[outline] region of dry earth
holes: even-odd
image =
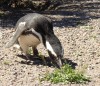
[[[48,72],[52,72],[54,69],[54,67],[50,66],[47,65],[47,66],[44,65],[42,60],[40,59],[35,59],[34,58],[33,63],[24,63],[25,60],[16,55],[19,54],[20,54],[20,50],[18,50],[12,47],[8,49],[5,48],[5,44],[7,43],[14,33],[14,29],[12,28],[4,28],[0,27],[0,86],[100,86],[100,19],[99,19],[100,17],[96,19],[89,19],[89,22],[84,22],[87,24],[83,25],[83,24],[79,26],[77,24],[77,27],[74,25],[75,23],[73,19],[69,22],[66,23],[70,26],[68,28],[64,21],[67,21],[64,15],[63,16],[59,15],[55,14],[57,15],[47,15],[54,19],[58,19],[54,21],[54,30],[56,35],[57,35],[61,42],[64,49],[64,58],[66,58],[68,60],[69,64],[75,66],[75,68],[79,70],[79,71],[83,71],[85,74],[85,75],[90,77],[91,82],[90,82],[86,84],[68,84],[64,85],[63,83],[55,84],[45,81],[44,82],[40,82],[40,77],[44,76],[42,75]],[[48,55],[45,49],[41,43],[38,48],[42,55],[48,56]],[[86,16],[86,18],[89,18],[91,16]],[[71,14],[67,14],[68,17]],[[71,24],[74,27],[70,27]],[[76,66],[72,64],[77,64]],[[56,22],[58,21],[62,21],[60,22]],[[100,16],[99,14],[96,15]],[[78,12],[77,15],[79,15]],[[71,15],[70,18],[72,17]],[[83,18],[85,17],[80,17]],[[80,22],[75,22],[78,23]],[[64,24],[65,26],[62,25]],[[76,17],[75,15],[74,17]],[[75,21],[77,21],[76,19]]]
[[[89,76],[91,78],[91,82],[81,85],[75,84],[77,85],[73,84],[71,86],[100,86],[100,26],[99,28],[100,20],[98,19],[97,19],[89,22],[86,26],[82,26],[71,28],[64,28],[54,27],[55,34],[57,35],[61,42],[63,46],[64,50],[64,58],[66,58],[70,60],[72,60],[73,63],[77,63],[76,69],[80,70],[85,72],[85,75]],[[13,49],[13,47],[9,49],[5,49],[5,44],[7,43],[14,32],[14,30],[12,29],[4,29],[0,28],[0,66],[0,86],[68,86],[66,85],[61,84],[63,83],[57,84],[52,84],[49,82],[40,82],[39,77],[40,76],[42,77],[43,74],[54,69],[53,67],[49,67],[44,65],[41,63],[39,64],[35,62],[32,63],[34,64],[25,64],[21,62],[25,60],[15,55],[18,54],[20,50]],[[44,55],[47,55],[46,51],[44,51],[44,47],[41,45],[38,47],[40,52]],[[70,86],[69,84],[67,85]]]

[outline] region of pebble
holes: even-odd
[[[0,31],[0,39],[2,39],[2,33]]]

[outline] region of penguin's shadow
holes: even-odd
[[[29,61],[26,61],[27,59],[26,56],[23,55],[16,55],[21,58],[20,58],[25,59],[20,62],[18,62],[22,64],[27,64],[27,65],[43,65],[43,66],[49,66],[49,67],[54,66],[52,65],[50,57],[44,57],[43,59],[42,57],[39,56],[33,56],[33,55],[30,55],[29,59],[30,59]],[[75,69],[77,65],[77,63],[73,62],[72,60],[69,60],[70,59],[64,58],[63,61],[64,61],[64,64],[69,64],[72,68]],[[45,60],[45,62],[44,61]],[[46,62],[46,63],[45,63]]]

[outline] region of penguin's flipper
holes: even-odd
[[[19,26],[16,26],[16,31],[14,35],[9,42],[10,43],[7,43],[5,47],[8,48],[12,46],[12,44],[13,46],[16,41],[17,41],[18,37],[22,34],[22,32],[26,30],[25,24],[27,23],[25,22],[21,22],[17,25]]]

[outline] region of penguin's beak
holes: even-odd
[[[56,68],[61,68],[62,66],[62,60],[60,56],[57,56],[57,57],[50,53],[52,52],[48,51],[49,54],[52,62],[54,66],[58,67]]]
[[[58,68],[61,68],[62,66],[62,61],[58,56],[56,62]]]

